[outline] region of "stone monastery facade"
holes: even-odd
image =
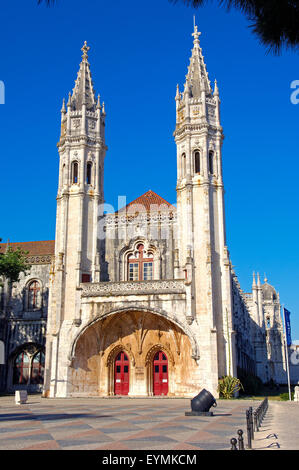
[[[42,390],[44,397],[99,396],[125,395],[136,396],[166,395],[192,397],[204,387],[217,396],[218,379],[224,375],[252,374],[260,377],[264,383],[272,379],[279,383],[286,383],[285,361],[279,295],[266,279],[262,285],[259,275],[253,277],[252,294],[242,291],[232,267],[226,242],[222,169],[222,151],[223,133],[220,117],[220,99],[217,83],[211,88],[199,41],[200,34],[195,26],[193,36],[193,48],[183,93],[176,89],[176,125],[174,136],[177,148],[177,207],[173,206],[150,190],[117,212],[106,214],[104,210],[104,162],[106,154],[105,132],[106,118],[105,105],[95,96],[88,57],[88,46],[84,43],[82,60],[73,91],[61,111],[61,134],[58,147],[60,157],[55,241],[10,244],[27,250],[31,271],[11,287],[6,281],[1,289],[0,320],[0,337],[6,344],[6,365],[0,367],[0,390],[11,391],[22,388],[32,391]],[[7,244],[0,244],[0,252],[4,253]]]

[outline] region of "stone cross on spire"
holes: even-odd
[[[89,45],[88,47],[87,45],[87,41],[85,41],[83,46],[81,50],[82,50],[83,54],[82,59],[85,61],[87,61],[88,57],[88,52],[90,49]]]
[[[194,22],[194,33],[193,31],[192,35],[194,38],[194,45],[199,45],[199,38],[201,34],[201,32],[198,32],[197,24],[196,26]]]

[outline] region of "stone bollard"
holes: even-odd
[[[298,385],[294,387],[294,400],[295,402],[299,402],[299,387]],[[299,385],[299,382],[298,383]]]
[[[16,391],[15,394],[15,403],[18,405],[25,404],[27,402],[28,394],[27,396],[27,391],[23,390],[19,391]]]

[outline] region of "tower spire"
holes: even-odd
[[[256,285],[255,272],[253,272],[253,281],[252,286],[253,288],[257,286]]]
[[[83,51],[82,59],[77,77],[73,91],[71,101],[72,109],[77,111],[82,109],[82,105],[86,104],[86,110],[91,111],[95,111],[97,103],[96,97],[90,70],[90,65],[88,61],[88,53],[90,49],[85,40],[83,47],[81,49],[82,53]]]
[[[187,92],[190,97],[197,98],[201,97],[201,93],[203,90],[206,94],[210,94],[212,92],[204,59],[200,45],[199,37],[201,36],[201,32],[199,32],[194,18],[194,31],[192,35],[194,39],[193,44],[192,54],[190,60],[190,64],[188,68],[188,72],[186,76],[185,89],[185,93]]]

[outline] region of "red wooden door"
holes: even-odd
[[[153,382],[153,391],[154,395],[168,395],[168,360],[166,355],[161,350],[154,356],[153,369],[153,375],[154,373]]]
[[[115,380],[114,391],[115,395],[128,395],[129,391],[129,361],[127,356],[124,352],[120,352],[117,356],[115,362]]]

